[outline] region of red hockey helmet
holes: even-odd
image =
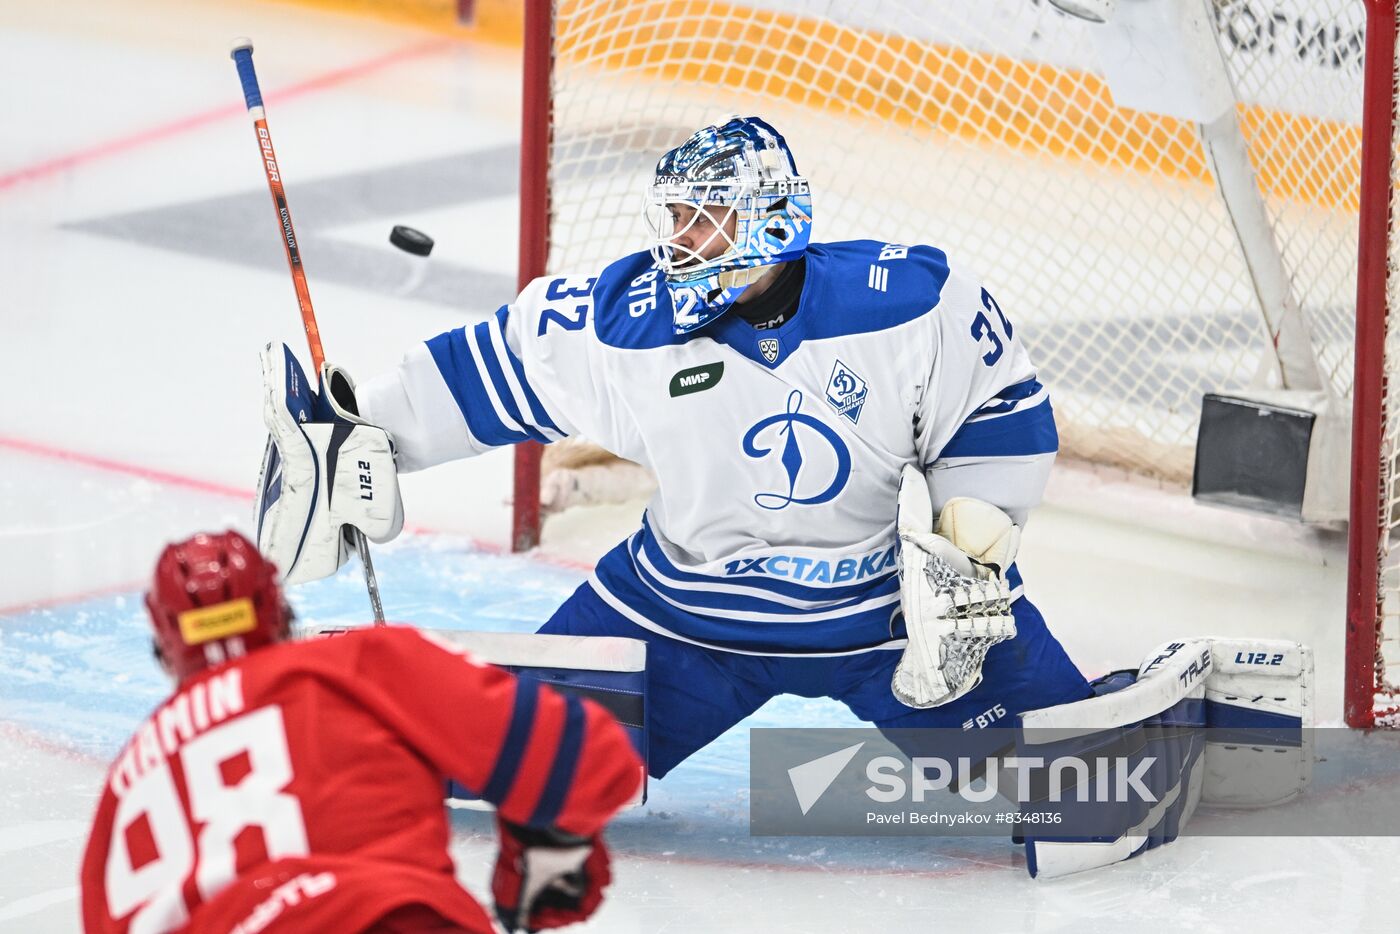
[[[235,530],[214,534],[204,533],[166,547],[157,562],[152,585],[144,598],[153,624],[156,655],[166,669],[178,680],[287,637],[291,615],[279,587],[275,566],[263,558],[255,546]]]

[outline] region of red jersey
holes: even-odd
[[[455,881],[443,799],[447,776],[478,792],[512,822],[591,836],[638,790],[643,767],[622,730],[602,708],[441,647],[410,628],[375,627],[315,641],[278,644],[190,678],[142,724],[109,771],[81,869],[83,919],[87,934],[163,934],[176,931],[271,932],[281,918],[290,930],[317,930],[329,919],[337,931],[356,932],[397,907],[423,903],[468,930],[491,931],[487,915]]]

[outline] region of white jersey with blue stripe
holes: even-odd
[[[897,486],[904,464],[924,465],[937,506],[956,495],[974,496],[999,505],[1020,522],[1039,499],[1058,442],[1049,400],[1011,322],[988,291],[937,248],[854,241],[809,246],[799,308],[783,326],[760,331],[733,313],[687,335],[674,334],[669,294],[648,253],[627,256],[598,273],[539,278],[488,321],[440,335],[409,351],[399,369],[360,386],[361,413],[396,438],[401,469],[412,470],[528,439],[548,442],[576,433],[652,470],[659,484],[638,532],[599,561],[592,584],[606,602],[642,626],[685,640],[745,653],[839,654],[888,646],[899,637],[895,520]]]

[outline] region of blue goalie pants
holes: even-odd
[[[955,702],[921,711],[902,705],[889,689],[901,650],[881,650],[831,657],[746,655],[683,642],[638,626],[607,604],[585,582],[539,631],[548,634],[619,636],[643,640],[647,645],[647,726],[650,774],[658,779],[774,697],[783,694],[840,700],[858,717],[884,730],[942,728],[962,731],[958,749],[941,751],[976,759],[994,754],[1007,743],[1005,731],[986,727],[1014,728],[1018,713],[1088,698],[1089,685],[1047,628],[1038,610],[1024,597],[1012,604],[1019,635],[989,650],[980,686]]]

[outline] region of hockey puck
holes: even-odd
[[[435,242],[431,237],[416,229],[402,225],[395,225],[392,229],[388,240],[398,248],[414,255],[425,257],[431,253]]]

